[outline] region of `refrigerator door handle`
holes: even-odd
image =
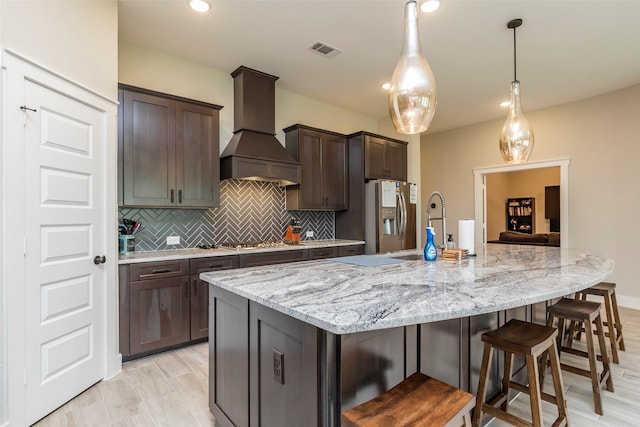
[[[398,234],[398,238],[402,241],[404,241],[404,237],[405,227],[404,229],[405,219],[404,198],[402,193],[398,193],[398,211],[399,211],[397,219],[399,231]],[[404,249],[403,247],[400,248]]]
[[[404,245],[405,237],[406,233],[407,223],[408,214],[407,210],[406,201],[404,194],[401,193],[401,201],[402,207],[401,205],[402,215],[402,223],[401,225],[402,229],[402,233],[403,247]]]
[[[398,193],[396,193],[396,200],[395,221],[395,230],[398,237],[399,238],[400,238],[401,230],[401,198],[400,200],[401,195]]]

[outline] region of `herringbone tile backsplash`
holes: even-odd
[[[269,241],[282,239],[292,216],[301,222],[303,241],[308,230],[314,231],[314,240],[335,239],[335,219],[334,212],[318,211],[285,211],[285,189],[274,183],[242,180],[225,180],[221,182],[220,207],[213,209],[155,209],[119,208],[119,219],[127,218],[138,221],[143,225],[136,235],[136,251],[145,251],[194,247],[200,244],[247,241]],[[166,236],[180,236],[180,245],[166,245]]]

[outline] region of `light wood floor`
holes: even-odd
[[[620,307],[620,313],[623,326],[623,334],[626,351],[619,352],[619,364],[611,364],[614,392],[602,391],[603,409],[604,415],[600,416],[594,412],[592,389],[590,379],[562,370],[563,381],[569,414],[569,424],[573,427],[600,426],[620,427],[625,426],[640,426],[640,311]],[[513,414],[530,420],[529,396],[525,394],[520,394],[512,402],[509,409]],[[557,416],[556,406],[543,401],[544,426],[550,426]],[[561,357],[561,361],[588,369],[588,363],[587,359],[563,353]],[[544,387],[546,392],[554,395],[550,372],[547,371]],[[495,419],[487,425],[493,427],[510,426],[506,423]],[[610,343],[606,338],[607,348]],[[576,348],[581,347],[578,342]]]
[[[183,427],[214,427],[214,419],[208,407],[208,344],[207,342],[124,363],[122,372],[112,379],[98,383],[39,422],[34,426],[43,427],[89,427],[93,426],[142,427],[162,426]]]
[[[121,426],[144,427],[149,426],[214,427],[214,419],[208,408],[208,343],[203,343],[181,349],[125,363],[121,374],[110,380],[99,383],[37,423],[37,427],[108,426]],[[627,351],[619,353],[620,365],[611,364],[615,390],[614,394],[603,390],[603,401],[604,415],[600,416],[594,412],[590,379],[562,371],[569,412],[569,422],[572,427],[595,426],[640,426],[640,311],[620,307]],[[528,395],[520,394],[511,404],[510,411],[523,417],[530,418]],[[543,401],[545,425],[550,425],[556,416],[555,407]],[[563,354],[562,358],[570,363],[586,364],[586,359],[575,358],[569,362],[572,356]],[[553,394],[551,376],[547,375],[545,390]],[[509,425],[498,420],[490,422],[489,427],[499,427]]]

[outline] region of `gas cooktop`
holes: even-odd
[[[290,245],[280,239],[279,241],[266,241],[244,242],[226,242],[218,244],[202,244],[197,246],[197,248],[204,249],[213,249],[222,248],[239,250],[252,249],[275,248],[285,247]]]

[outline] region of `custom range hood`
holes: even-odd
[[[227,179],[231,178],[278,182],[281,186],[300,184],[300,163],[296,162],[282,145],[275,137],[275,82],[278,77],[242,66],[230,74],[234,79],[234,135],[229,142],[221,156],[221,179]]]

